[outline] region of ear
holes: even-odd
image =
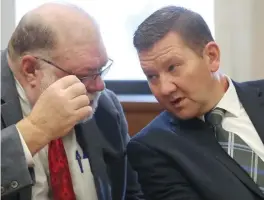
[[[35,86],[36,84],[37,77],[39,76],[39,69],[37,64],[37,59],[32,56],[28,55],[26,55],[22,57],[21,62],[21,69],[22,73],[24,76],[26,80],[30,85]]]
[[[217,44],[213,41],[211,42],[209,42],[205,47],[203,53],[204,58],[206,58],[206,61],[209,67],[211,72],[215,72],[219,69],[220,61],[220,50]]]

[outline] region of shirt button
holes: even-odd
[[[2,195],[5,191],[4,187],[2,185],[1,187],[1,193]]]
[[[13,189],[17,188],[18,186],[18,182],[16,181],[12,181],[11,184],[10,184]]]

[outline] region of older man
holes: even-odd
[[[207,25],[200,15],[185,8],[170,6],[156,11],[145,20],[137,29],[134,36],[134,45],[137,50],[142,68],[148,80],[150,88],[157,99],[167,110],[160,115],[129,142],[127,150],[130,162],[138,174],[142,189],[147,199],[152,200],[253,200],[264,199],[264,93],[264,80],[241,83],[236,83],[219,71],[220,61],[220,50],[213,38]]]
[[[110,91],[106,90],[102,77],[109,69],[113,61],[108,57],[98,28],[94,20],[85,11],[70,5],[48,3],[41,6],[27,13],[21,20],[11,38],[7,50],[2,53],[1,57],[1,126],[2,130],[1,137],[1,193],[2,199],[15,200],[30,199],[79,200],[103,200],[140,199],[141,195],[136,175],[129,166],[125,153],[125,146],[129,139],[126,120],[119,102],[114,94]]]

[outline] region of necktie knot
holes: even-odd
[[[211,111],[205,115],[205,121],[209,123],[209,124],[214,126],[221,125],[223,118],[224,118],[225,110],[220,108],[215,108],[215,109]]]

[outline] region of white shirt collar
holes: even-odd
[[[237,117],[239,116],[240,112],[241,105],[239,99],[234,85],[231,79],[227,76],[226,77],[227,79],[229,84],[228,88],[224,95],[219,102],[215,107],[224,109],[225,110],[231,114],[232,114]]]
[[[242,106],[240,102],[234,85],[232,81],[229,77],[225,75],[228,81],[229,85],[227,90],[221,99],[218,103],[214,108],[221,108],[225,110],[229,113],[237,117],[240,115],[240,110]],[[198,118],[204,121],[204,115],[199,117]]]
[[[29,102],[27,97],[26,96],[25,92],[23,88],[17,79],[14,76],[16,87],[18,94],[19,99],[22,111],[24,117],[28,115],[31,111],[31,106]]]

